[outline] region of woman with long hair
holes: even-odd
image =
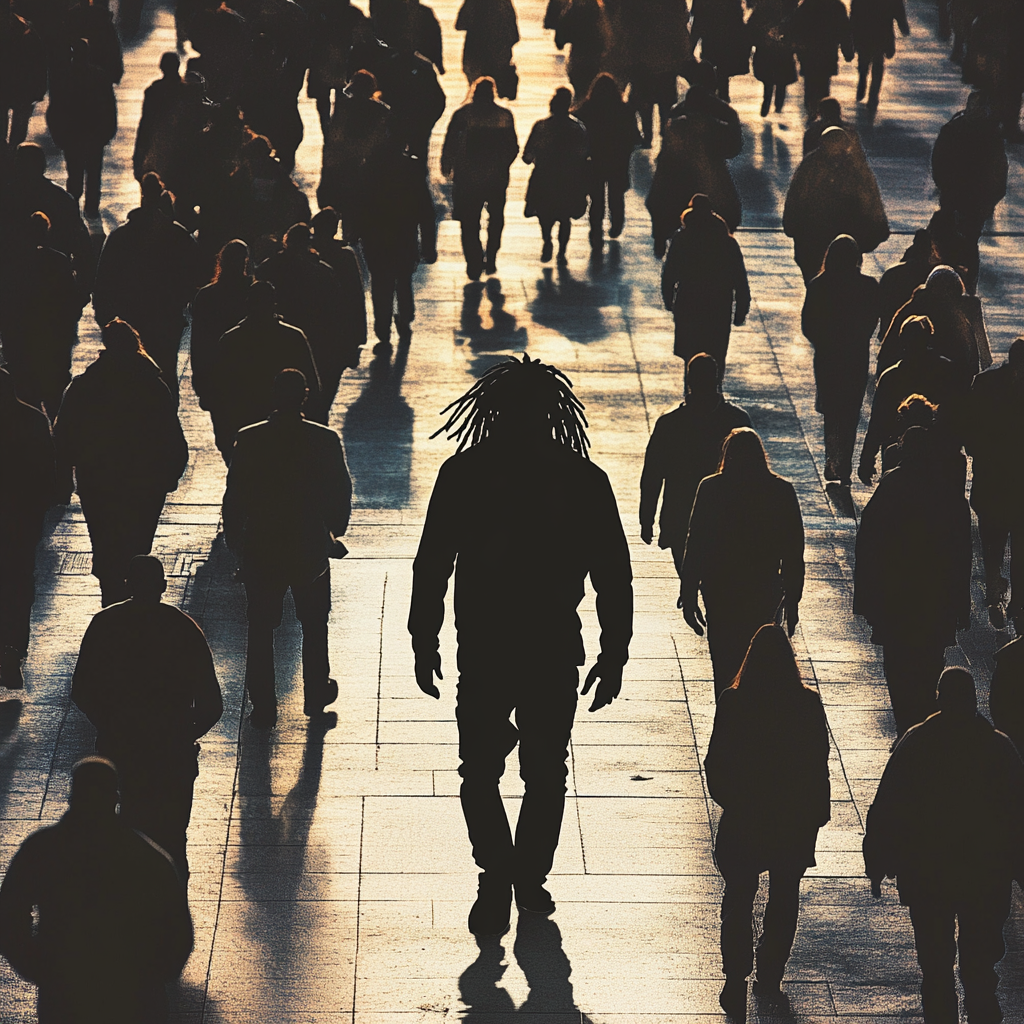
[[[775,621],[783,612],[790,637],[795,631],[804,580],[804,536],[799,504],[792,484],[771,472],[759,435],[749,427],[733,429],[724,441],[719,471],[700,482],[694,502],[681,569],[679,606],[688,625],[701,637],[707,628],[716,696],[732,683],[751,639],[761,625]],[[698,592],[704,603],[703,615],[698,604]]]
[[[814,865],[817,831],[830,820],[829,741],[827,725],[819,694],[802,683],[795,655],[782,627],[767,623],[756,632],[734,681],[720,695],[705,765],[709,793],[723,809],[715,844],[715,860],[725,882],[721,913],[721,951],[726,982],[719,999],[724,1010],[737,1021],[746,1019],[747,979],[754,967],[752,910],[761,872],[769,872],[769,896],[756,953],[757,995],[770,999],[778,995],[796,931],[800,881],[806,869]]]

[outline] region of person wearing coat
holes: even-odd
[[[531,130],[522,154],[523,163],[535,165],[527,188],[525,216],[539,218],[543,243],[540,261],[549,262],[553,255],[552,228],[558,222],[558,263],[564,265],[567,261],[566,251],[571,232],[572,219],[583,216],[587,203],[587,158],[589,153],[587,130],[581,121],[571,115],[572,92],[564,87],[556,90],[549,104],[550,116],[537,122]]]
[[[743,409],[725,400],[718,389],[718,369],[714,358],[706,353],[698,353],[688,361],[685,377],[685,402],[658,418],[647,446],[641,478],[639,515],[641,538],[646,545],[652,543],[658,499],[664,487],[659,523],[659,548],[670,548],[677,573],[681,570],[690,515],[698,486],[703,478],[714,473],[720,463],[723,443],[733,429],[751,426],[750,418]]]
[[[1019,635],[1016,639],[994,653],[995,667],[990,684],[989,705],[993,724],[1013,741],[1019,752],[1024,751],[1024,636]]]
[[[69,66],[51,81],[49,102],[46,115],[47,126],[55,145],[63,151],[67,172],[67,191],[78,200],[85,193],[84,212],[90,216],[98,215],[104,149],[117,133],[117,104],[112,83],[106,71],[90,62],[89,45],[84,39],[72,43],[72,58]]]
[[[793,44],[799,60],[800,72],[804,80],[804,108],[810,113],[816,111],[819,101],[830,94],[831,78],[838,73],[838,55],[840,51],[847,62],[853,59],[854,47],[849,18],[843,0],[801,0],[800,4],[783,25],[783,37]]]
[[[899,262],[887,268],[880,280],[880,306],[879,339],[883,338],[892,324],[896,313],[909,301],[918,286],[924,284],[934,265],[931,239],[927,229],[919,229],[914,235],[912,243],[904,252]]]
[[[802,157],[806,157],[811,151],[819,147],[823,133],[830,127],[839,127],[845,132],[856,150],[866,159],[857,129],[843,117],[842,108],[838,100],[831,96],[827,96],[818,102],[814,118],[808,124],[803,134],[802,145]]]
[[[771,471],[757,432],[745,427],[732,430],[724,442],[718,471],[702,480],[697,490],[689,524],[680,575],[681,581],[678,605],[686,622],[699,637],[707,633],[713,668],[716,697],[734,681],[754,633],[764,624],[776,621],[782,612],[790,637],[795,632],[804,582],[804,533],[799,503],[793,485]],[[703,600],[704,614],[698,604],[698,593]]]
[[[681,226],[673,237],[662,271],[662,295],[666,309],[673,312],[675,327],[674,353],[686,363],[699,351],[706,351],[715,359],[720,381],[724,376],[731,326],[743,325],[749,311],[751,298],[742,252],[723,218],[714,211],[707,196],[697,193],[681,216]]]
[[[852,235],[863,253],[871,252],[889,237],[889,225],[876,179],[862,153],[841,127],[829,127],[822,133],[820,145],[805,156],[795,171],[786,196],[783,218],[784,233],[794,239],[794,258],[801,270],[805,284],[820,273],[828,246],[840,234]]]
[[[763,99],[760,112],[762,117],[766,117],[770,110],[774,93],[776,113],[782,112],[788,86],[796,82],[798,77],[793,46],[783,35],[783,26],[786,20],[796,9],[797,0],[757,0],[752,5],[751,12],[746,23],[746,31],[753,50],[753,74],[763,85]]]
[[[601,71],[608,70],[607,64],[613,43],[612,27],[603,0],[570,0],[558,23],[555,36],[555,45],[561,51],[567,44],[571,49],[565,66],[577,102],[586,96],[594,79]]]
[[[482,77],[489,77],[497,83],[496,89],[499,95],[511,99],[515,98],[514,91],[507,88],[510,78],[514,78],[513,49],[520,39],[515,8],[511,0],[465,0],[458,13],[455,25],[456,31],[466,32],[462,61],[463,71],[471,87]]]
[[[301,409],[307,395],[306,382],[301,372],[291,367],[279,373],[273,383],[271,417],[239,431],[232,456],[222,508],[225,542],[239,561],[246,592],[248,629],[245,683],[253,708],[249,721],[254,728],[273,728],[277,720],[273,641],[274,629],[280,625],[285,594],[290,588],[302,631],[304,713],[315,717],[338,698],[338,683],[329,676],[328,628],[331,600],[329,557],[338,555],[339,539],[346,532],[351,512],[351,484],[339,435],[327,427],[304,419]]]
[[[605,212],[607,208],[610,221],[609,236],[614,239],[620,236],[625,222],[625,194],[630,186],[629,166],[633,150],[642,142],[632,107],[624,99],[618,85],[612,75],[602,72],[594,80],[584,102],[576,108],[575,115],[586,129],[589,157],[586,167],[587,192],[590,198],[589,216],[591,249],[595,254],[603,250]]]
[[[118,318],[103,327],[103,348],[96,360],[70,382],[53,430],[58,463],[63,473],[74,469],[75,480],[92,547],[92,574],[98,578],[104,606],[126,599],[127,568],[134,554],[149,554],[167,493],[175,490],[187,465],[189,453],[173,399],[155,362],[148,356],[136,330]]]
[[[386,57],[375,67],[382,89],[382,99],[391,108],[392,131],[396,150],[400,152],[408,148],[410,153],[426,164],[431,134],[446,107],[445,91],[438,81],[435,67],[426,57],[407,48],[387,50]],[[404,7],[409,0],[403,0]]]
[[[879,312],[879,286],[875,279],[861,273],[862,258],[856,242],[850,235],[840,235],[829,245],[822,272],[808,283],[801,318],[802,331],[814,350],[814,372],[816,387],[816,410],[824,417],[825,481],[839,481],[844,488],[851,485],[852,462],[862,403],[867,383],[871,338],[878,324]]]
[[[867,817],[863,849],[865,868],[875,897],[880,897],[882,879],[895,876],[900,902],[909,908],[921,974],[921,993],[925,1024],[947,1024],[961,1019],[954,969],[957,952],[967,1020],[992,1023],[1005,1019],[998,998],[999,977],[994,968],[1005,953],[1003,927],[1011,909],[1012,881],[1024,882],[1024,765],[1012,742],[978,713],[974,677],[962,667],[945,669],[938,684],[937,712],[905,735],[889,758]]]
[[[719,1000],[724,1010],[736,1021],[746,1020],[747,978],[755,966],[751,918],[761,872],[769,873],[769,892],[761,935],[756,945],[756,994],[761,998],[777,998],[798,925],[800,880],[808,867],[814,867],[817,831],[831,819],[828,728],[819,693],[802,683],[794,652],[783,628],[767,623],[756,631],[734,681],[719,694],[713,730],[704,764],[709,793],[722,810],[714,848],[715,860],[725,883],[721,914],[721,954],[726,981]]]
[[[47,89],[47,65],[46,46],[40,34],[32,24],[16,12],[14,2],[9,2],[0,18],[0,105],[3,109],[4,127],[3,144],[13,149],[25,142],[34,104],[45,97]]]
[[[867,97],[868,110],[874,111],[878,105],[886,58],[891,59],[895,54],[894,22],[904,37],[911,35],[903,0],[851,0],[850,15],[850,28],[858,61],[858,81],[856,97],[858,102]],[[868,93],[868,80],[869,72],[871,78],[870,89]]]
[[[468,277],[477,281],[483,273],[494,274],[504,223],[504,209],[509,179],[509,168],[520,151],[512,113],[495,102],[495,84],[493,78],[483,77],[474,83],[470,100],[455,111],[449,123],[441,152],[441,172],[453,180],[453,218],[461,221],[461,239]],[[485,250],[480,241],[480,220],[485,205],[488,212],[487,244]]]
[[[956,631],[970,624],[972,552],[970,508],[963,493],[953,493],[942,470],[940,445],[925,428],[914,426],[902,436],[900,464],[884,475],[863,511],[856,541],[853,613],[863,616],[872,629],[872,643],[882,646],[884,672],[899,737],[934,711],[935,686],[944,664],[944,648],[956,644]]]
[[[691,33],[691,42],[694,47],[700,41],[701,51],[701,60],[715,68],[717,96],[728,103],[730,99],[729,77],[746,75],[749,71],[751,47],[748,34],[745,30],[742,0],[693,0],[692,7],[693,19]]]

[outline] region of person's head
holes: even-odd
[[[827,156],[839,156],[847,154],[851,151],[852,145],[849,135],[840,127],[834,125],[825,128],[821,135],[820,147]]]
[[[482,76],[475,80],[471,88],[471,96],[473,104],[488,105],[493,104],[495,100],[496,88],[494,79],[489,76]]]
[[[160,71],[165,78],[179,78],[180,59],[178,53],[170,51],[162,54],[159,65]]]
[[[141,194],[141,202],[143,207],[160,207],[164,191],[164,183],[156,172],[150,171],[144,175],[140,184]]]
[[[842,116],[841,107],[839,101],[831,96],[827,96],[820,100],[818,106],[818,115],[823,124],[830,126],[837,126],[841,124],[842,120]]]
[[[991,105],[985,94],[979,91],[972,91],[968,97],[965,106],[964,114],[969,117],[976,118],[993,118]]]
[[[115,817],[119,797],[117,769],[112,762],[99,756],[89,756],[77,762],[73,768],[69,804],[70,811],[77,817],[99,820],[107,819]]]
[[[344,91],[353,99],[367,101],[377,98],[379,94],[376,76],[367,69],[358,69]]]
[[[929,430],[919,424],[909,427],[903,434],[899,442],[900,456],[899,462],[902,467],[913,468],[924,465],[931,461],[934,453],[933,440]]]
[[[973,719],[977,712],[977,700],[975,684],[972,674],[966,669],[959,667],[949,667],[944,669],[939,679],[937,689],[937,708],[943,715],[959,719]]]
[[[922,356],[930,347],[934,333],[934,328],[932,322],[927,316],[915,315],[904,319],[899,328],[899,337],[904,356],[912,358]]]
[[[142,601],[157,601],[167,588],[163,565],[159,559],[150,555],[136,555],[130,561],[127,573],[126,586],[129,595],[134,599]]]
[[[443,410],[441,414],[450,413],[449,419],[433,436],[444,433],[451,439],[459,439],[458,451],[488,439],[531,446],[553,441],[564,445],[586,458],[589,442],[585,429],[587,425],[582,404],[572,391],[572,383],[562,372],[524,354],[522,361],[512,358],[491,368],[462,396]]]
[[[44,178],[46,169],[46,157],[42,148],[38,144],[25,142],[19,145],[15,151],[14,158],[14,169],[16,177],[24,182]]]
[[[741,427],[732,430],[723,442],[721,458],[718,471],[724,475],[749,476],[769,472],[767,456],[760,438],[756,431],[748,427]]]
[[[931,235],[927,229],[920,229],[915,232],[911,245],[907,250],[904,256],[904,260],[922,260],[929,259],[931,255]]]
[[[732,684],[733,688],[746,698],[764,698],[771,701],[783,700],[802,689],[803,685],[793,649],[784,629],[777,625],[769,623],[761,626],[753,636],[742,664]]]
[[[303,222],[294,224],[286,231],[283,241],[285,251],[293,253],[306,253],[310,250],[311,238],[309,225]]]
[[[686,76],[691,86],[714,92],[717,87],[717,78],[714,65],[704,60],[690,62]]]
[[[572,94],[571,90],[565,87],[559,87],[555,91],[549,104],[549,111],[554,116],[567,116],[572,105]]]
[[[911,427],[917,426],[927,429],[933,425],[938,406],[930,401],[926,396],[915,393],[904,399],[897,408],[897,433],[901,436]]]
[[[248,245],[240,239],[235,239],[223,245],[216,258],[213,282],[246,278],[249,272],[249,261],[250,255]]]
[[[859,272],[862,264],[862,255],[858,244],[854,238],[846,233],[838,236],[830,243],[824,259],[824,270],[830,274],[849,274]]]
[[[256,318],[272,316],[276,313],[276,300],[275,287],[271,282],[264,280],[257,280],[252,282],[246,294],[246,316]]]
[[[1008,352],[1007,363],[1011,369],[1011,373],[1015,381],[1020,382],[1024,382],[1024,337],[1019,337],[1012,342]]]
[[[120,318],[115,318],[102,327],[102,339],[105,350],[115,356],[126,356],[145,353],[139,334],[130,324]]]
[[[715,215],[709,196],[703,193],[696,193],[691,197],[688,205],[683,211],[680,217],[681,223],[685,226],[690,226],[696,224],[707,224],[711,222]]]
[[[255,134],[244,143],[241,153],[241,159],[251,173],[264,174],[270,172],[273,177],[273,148],[269,139],[265,135]]]
[[[321,240],[329,240],[334,238],[340,223],[340,218],[334,207],[326,206],[311,218],[310,224],[314,237]]]
[[[614,77],[609,72],[602,72],[593,79],[586,97],[586,102],[592,102],[604,106],[622,102],[622,93]]]
[[[946,300],[953,300],[961,298],[965,293],[965,289],[962,279],[954,268],[942,265],[932,270],[925,283],[926,290],[930,296]]]
[[[273,407],[276,412],[288,414],[299,414],[308,394],[307,382],[304,374],[299,369],[289,368],[280,371],[274,378],[271,395]]]
[[[41,211],[36,211],[29,217],[28,236],[29,245],[34,247],[46,245],[51,226],[51,222],[48,216]]]
[[[687,364],[686,373],[686,389],[689,397],[706,397],[718,394],[718,367],[717,362],[709,353],[701,352],[694,355]]]

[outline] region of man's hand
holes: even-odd
[[[443,680],[441,669],[441,660],[439,651],[435,651],[428,654],[417,654],[415,661],[415,673],[417,685],[422,691],[438,700],[440,696],[440,692],[433,680],[433,676]]]
[[[797,625],[799,621],[798,606],[798,602],[791,602],[787,601],[785,608],[785,617],[787,633],[790,638],[794,636]]]
[[[424,251],[421,258],[423,263],[429,265],[435,264],[438,258],[438,254],[436,248]]]
[[[706,621],[699,607],[695,605],[691,607],[685,605],[682,595],[677,602],[677,607],[682,609],[684,620],[697,635],[703,637],[706,626]]]
[[[882,897],[881,883],[882,879],[871,879],[871,893],[873,897],[877,899]]]
[[[653,525],[641,525],[640,535],[641,539],[645,544],[650,545],[653,540]]]
[[[733,325],[738,327],[743,325],[745,322],[747,314],[744,312],[737,311],[734,317],[733,321]]]
[[[873,458],[870,462],[862,460],[858,468],[858,477],[865,486],[871,486],[875,473],[875,463]]]
[[[620,694],[622,679],[622,666],[605,664],[599,656],[597,661],[588,674],[581,692],[584,696],[589,693],[595,682],[599,680],[589,712],[593,712],[611,703]]]

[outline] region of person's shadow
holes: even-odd
[[[343,430],[346,457],[353,477],[356,500],[360,507],[379,509],[403,508],[409,504],[412,458],[414,411],[402,395],[402,383],[409,353],[409,345],[399,344],[393,365],[387,355],[376,356],[369,366],[369,378],[359,397],[346,413]]]
[[[549,267],[542,268],[542,277],[536,282],[536,296],[528,307],[534,321],[555,331],[572,341],[584,344],[602,340],[609,332],[601,307],[617,303],[619,284],[617,280],[608,280],[595,284],[574,277],[567,266],[559,266],[556,271]]]
[[[483,1024],[509,1024],[525,1015],[532,1019],[540,1013],[547,1024],[593,1024],[576,1004],[571,980],[571,965],[563,949],[561,933],[556,923],[547,917],[523,913],[518,918],[513,954],[528,983],[529,995],[518,1009],[509,993],[499,984],[507,967],[504,962],[505,950],[500,936],[477,937],[480,953],[476,961],[464,971],[459,980],[460,997],[466,1008],[463,1019]]]
[[[499,278],[493,277],[484,282],[470,282],[464,288],[460,322],[456,335],[458,343],[468,343],[473,354],[472,365],[474,374],[480,376],[497,363],[505,361],[506,354],[525,351],[529,341],[526,327],[519,325],[516,316],[505,309],[506,298]],[[490,326],[485,326],[482,312],[483,298],[487,297]]]

